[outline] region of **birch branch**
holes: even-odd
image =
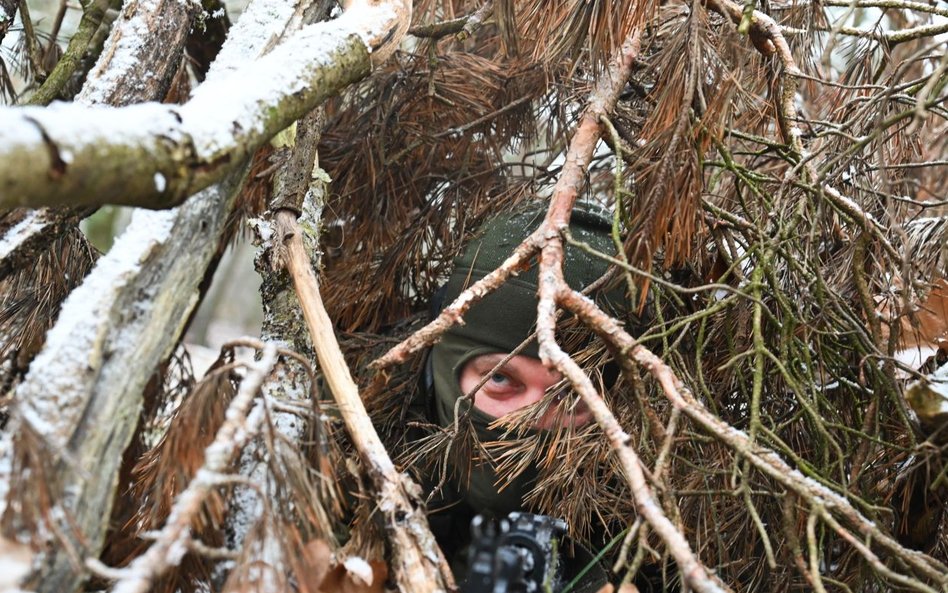
[[[362,402],[357,388],[334,335],[333,327],[323,305],[316,277],[301,238],[302,233],[292,212],[284,210],[277,213],[278,225],[289,231],[285,236],[287,267],[293,279],[323,374],[337,403],[351,439],[366,468],[377,494],[378,510],[383,515],[393,554],[392,566],[401,591],[421,593],[452,590],[455,586],[446,562],[430,530],[420,500],[420,490],[407,476],[398,472],[374,428]]]
[[[344,87],[364,77],[370,70],[370,54],[373,50],[388,51],[399,39],[396,32],[408,26],[400,21],[411,14],[406,0],[394,0],[377,4],[359,3],[335,20],[307,26],[264,57],[244,65],[226,76],[208,77],[184,106],[144,104],[115,109],[92,108],[74,104],[57,104],[47,108],[7,108],[0,110],[0,207],[115,203],[167,209],[215,182],[283,128]]]

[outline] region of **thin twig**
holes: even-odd
[[[272,370],[278,359],[276,346],[268,342],[263,351],[260,360],[251,365],[237,393],[228,407],[224,422],[218,431],[213,442],[204,450],[204,463],[184,491],[179,496],[172,507],[165,525],[158,533],[155,541],[149,549],[113,576],[121,576],[111,589],[112,593],[144,593],[149,590],[154,580],[160,576],[169,568],[178,564],[187,550],[192,537],[191,528],[197,515],[201,511],[205,499],[219,483],[218,476],[225,472],[236,455],[257,432],[264,415],[261,403],[250,410],[262,384]]]

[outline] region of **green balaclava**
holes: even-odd
[[[453,326],[432,349],[431,358],[437,421],[444,428],[453,424],[455,404],[462,395],[459,384],[459,375],[466,362],[482,354],[511,352],[535,330],[538,300],[538,266],[535,257],[529,269],[509,278],[501,287],[470,308],[463,318],[465,324]],[[465,289],[497,268],[529,234],[537,228],[545,216],[546,204],[539,204],[526,210],[496,217],[483,226],[455,260],[452,274],[446,286],[444,305],[449,304]],[[469,485],[459,488],[462,499],[476,511],[502,516],[522,508],[524,495],[528,493],[536,479],[536,467],[531,466],[499,491],[497,476],[489,462],[472,467]],[[570,230],[573,237],[600,252],[612,254],[616,251],[611,238],[611,220],[600,210],[578,205],[571,215]],[[601,277],[608,270],[608,263],[568,244],[565,249],[564,276],[571,288],[581,290]],[[495,418],[475,408],[470,411],[473,425],[481,442],[502,440],[504,430],[487,428]],[[521,352],[525,355],[538,357],[538,345],[535,339]]]

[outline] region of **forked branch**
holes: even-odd
[[[540,356],[544,363],[555,368],[567,378],[583,400],[606,435],[618,458],[633,495],[637,511],[663,540],[677,563],[683,579],[696,592],[717,593],[729,590],[706,569],[683,534],[667,516],[648,483],[639,457],[632,445],[634,440],[625,432],[588,377],[577,363],[557,344],[555,333],[557,304],[573,311],[596,306],[591,301],[568,286],[563,274],[564,250],[562,232],[568,227],[570,214],[585,180],[585,175],[602,132],[600,122],[615,106],[619,94],[630,74],[632,64],[639,52],[639,36],[637,31],[623,46],[616,62],[592,93],[588,105],[570,142],[563,168],[554,190],[549,210],[539,230],[543,239],[539,273],[539,297],[537,327]]]

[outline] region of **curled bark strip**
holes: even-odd
[[[422,593],[432,593],[455,588],[453,578],[431,532],[423,510],[420,506],[420,490],[407,476],[396,469],[371,422],[334,334],[333,327],[323,304],[311,262],[302,242],[302,233],[292,212],[283,209],[276,214],[281,227],[292,230],[286,234],[286,264],[294,283],[323,374],[337,403],[350,437],[366,468],[377,494],[378,510],[383,516],[393,552],[392,566],[401,590]]]

